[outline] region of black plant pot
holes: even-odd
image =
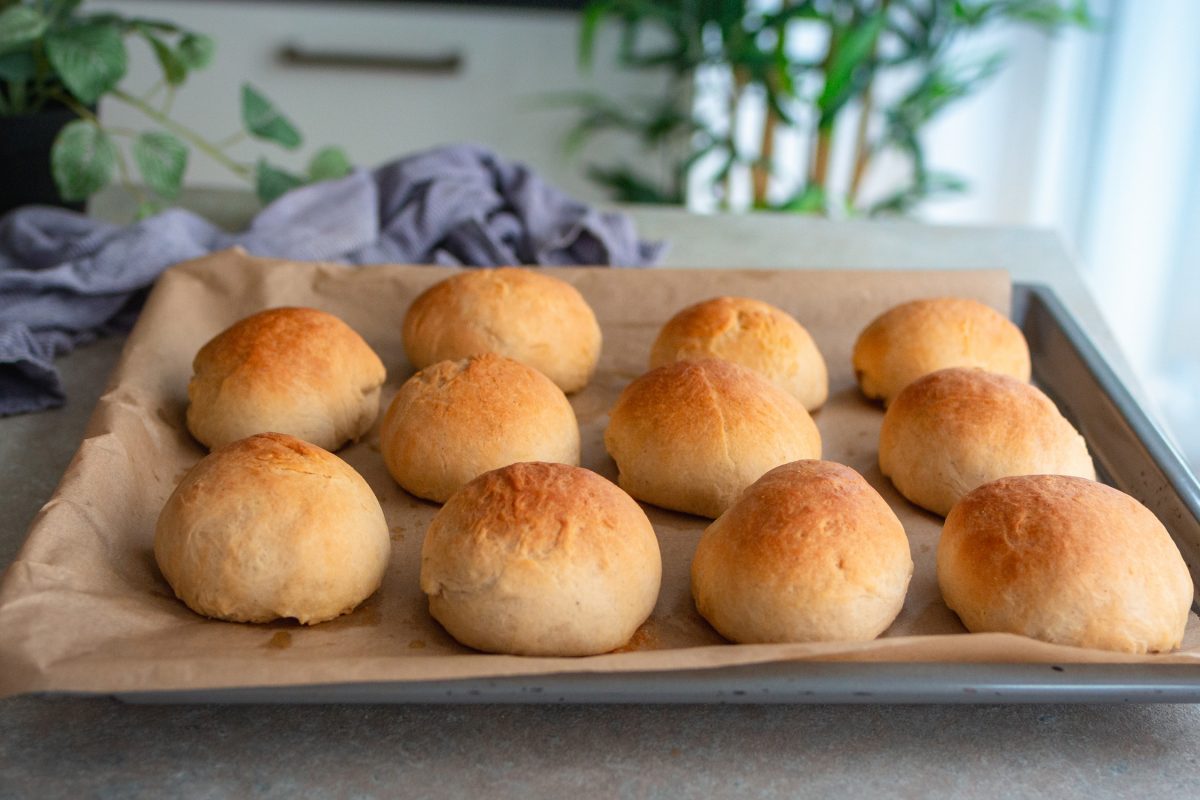
[[[85,208],[83,202],[66,202],[61,199],[51,173],[50,150],[57,135],[64,126],[77,118],[74,113],[64,107],[51,107],[30,115],[22,116],[0,117],[0,215],[19,206],[34,204],[56,205],[81,211]]]

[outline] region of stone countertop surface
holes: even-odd
[[[765,706],[631,705],[208,705],[136,706],[105,698],[24,696],[0,701],[0,797],[263,797],[478,796],[491,798],[590,795],[621,797],[801,797],[839,794],[889,797],[1200,796],[1200,707],[1184,705]],[[929,268],[1003,267],[1017,280],[1044,283],[1053,288],[1128,384],[1131,375],[1058,237],[1049,232],[1010,228],[934,228],[905,223],[835,223],[785,216],[698,217],[667,209],[632,209],[644,236],[672,241],[664,266],[728,267]],[[92,344],[60,360],[69,399],[64,409],[0,420],[0,567],[11,563],[35,514],[50,495],[75,450],[122,346],[119,337]],[[246,199],[223,192],[200,192],[184,200],[232,226],[250,209]],[[103,217],[120,215],[112,202],[96,210]]]

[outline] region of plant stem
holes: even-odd
[[[238,176],[248,180],[253,180],[253,169],[247,165],[236,162],[226,154],[216,145],[203,138],[188,128],[176,122],[140,99],[127,93],[120,89],[114,89],[109,93],[114,97],[139,110],[148,117],[187,141]]]
[[[160,79],[153,84],[142,96],[143,100],[148,103],[152,101],[155,97],[166,85],[164,81]]]
[[[872,149],[867,146],[867,138],[871,114],[873,113],[873,91],[875,72],[872,68],[870,79],[863,93],[856,132],[854,152],[855,153],[853,170],[846,205],[852,209],[855,205],[859,190],[872,156]],[[879,36],[876,36],[871,47],[870,61],[874,61],[878,50]],[[887,15],[890,0],[880,0],[880,12]]]
[[[140,205],[148,202],[148,198],[142,188],[133,181],[130,169],[124,155],[119,148],[114,148],[117,156],[117,165],[123,187],[134,195]]]
[[[101,128],[99,120],[91,110],[77,101],[70,95],[64,91],[54,91],[49,94],[52,98],[57,100],[82,119],[89,121]]]
[[[813,169],[810,178],[810,183],[823,190],[826,188],[833,131],[833,125],[818,127]]]
[[[752,167],[753,200],[754,206],[760,208],[766,206],[773,154],[774,141],[778,118],[770,104],[767,103],[758,158]]]
[[[834,120],[819,120],[816,132],[815,146],[811,153],[809,175],[809,185],[817,187],[824,191],[827,177]],[[829,25],[829,43],[826,54],[820,66],[822,75],[827,81],[829,69],[836,51],[837,38],[837,23],[831,18]]]
[[[238,130],[229,136],[217,141],[215,145],[222,149],[226,149],[248,138],[249,134],[244,130]]]
[[[853,170],[847,200],[849,206],[853,207],[856,203],[860,187],[870,162],[872,150],[867,145],[867,137],[870,118],[873,111],[873,79],[864,90],[856,132],[855,143],[855,156]]]
[[[26,113],[27,109],[25,85],[23,81],[7,81],[9,102],[12,110],[16,113]]]

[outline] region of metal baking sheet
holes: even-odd
[[[947,703],[1052,701],[1057,702],[1200,702],[1200,665],[1072,664],[1057,665],[915,663],[777,662],[733,668],[659,673],[593,674],[585,673],[499,679],[249,688],[177,692],[122,693],[117,698],[134,703],[220,702],[224,703],[421,702],[471,703],[492,702],[543,703],[817,703],[896,702]],[[1179,454],[1119,380],[1084,333],[1048,288],[1020,283],[1014,287],[1013,315],[1030,343],[1036,383],[1053,398],[1088,441],[1102,480],[1139,498],[1162,520],[1181,550],[1196,583],[1200,586],[1200,484]]]

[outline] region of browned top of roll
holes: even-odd
[[[1013,632],[1056,643],[1140,653],[1167,651],[1180,645],[1193,596],[1193,583],[1176,545],[1158,519],[1137,500],[1115,489],[1083,478],[1052,475],[1027,475],[1000,479],[982,486],[965,496],[948,515],[937,554],[939,582],[948,606],[958,614],[969,630]]]
[[[676,361],[721,358],[755,370],[794,395],[811,411],[820,407],[828,396],[828,380],[825,362],[808,331],[786,312],[765,302],[749,298],[721,296],[687,307],[671,318],[662,329],[652,348],[650,362],[651,369]]]
[[[799,400],[752,370],[725,360],[679,361],[646,373],[625,388],[611,413],[604,443],[620,469],[620,485],[639,499],[665,507],[713,517],[724,511],[744,488],[775,466],[800,459],[820,457],[821,441],[816,425]]]
[[[946,514],[958,499],[975,487],[1004,476],[1027,474],[1065,474],[1094,478],[1096,474],[1085,441],[1046,395],[1031,384],[975,368],[948,368],[921,377],[901,391],[886,412],[880,432],[879,459],[881,470],[908,499],[938,514]]]
[[[593,311],[576,288],[562,280],[534,270],[512,267],[489,269],[472,269],[455,274],[429,288],[412,303],[403,322],[404,347],[412,364],[419,369],[443,360],[455,360],[487,352],[503,355],[538,369],[567,393],[582,389],[590,379],[600,352],[602,335]]]
[[[707,529],[698,546],[692,565],[692,588],[699,612],[723,635],[738,642],[861,641],[872,639],[889,626],[901,609],[913,567],[904,528],[882,497],[854,469],[831,462],[805,460],[783,465],[768,472],[741,494],[736,503]]]
[[[401,388],[388,407],[381,429],[381,451],[391,474],[408,492],[442,503],[471,479],[485,472],[524,460],[578,464],[580,453],[580,435],[573,409],[562,391],[547,376],[517,361],[489,353],[457,361],[441,361],[415,374]]]
[[[909,383],[925,374],[948,367],[977,367],[1028,382],[1031,372],[1029,348],[1020,329],[1003,315],[985,304],[965,298],[942,297],[912,301],[894,307],[873,320],[862,332],[856,341],[852,358],[861,389],[866,396],[889,403]]]
[[[336,316],[316,309],[300,307],[281,307],[262,311],[238,321],[204,345],[194,358],[193,367],[198,376],[214,379],[219,375],[226,383],[248,381],[278,391],[290,391],[298,384],[321,386],[341,379],[344,374],[359,376],[364,385],[381,384],[386,376],[382,362],[357,332]]]
[[[165,504],[157,522],[154,549],[158,565],[178,596],[199,613],[223,619],[260,622],[291,616],[307,624],[330,619],[350,610],[379,587],[390,553],[390,541],[382,509],[366,481],[348,464],[323,449],[290,436],[266,432],[215,449],[191,469]]]
[[[481,475],[452,496],[430,524],[422,547],[421,588],[429,597],[431,614],[460,642],[484,651],[539,655],[584,655],[605,652],[625,643],[653,609],[661,583],[661,557],[652,525],[635,501],[613,484],[589,470],[561,464],[518,463]]]
[[[623,539],[629,530],[643,530],[646,526],[645,515],[633,500],[615,485],[590,470],[562,464],[525,462],[494,470],[478,477],[447,503],[432,530],[434,539],[427,543],[426,556],[432,558],[441,546],[453,546],[453,541],[440,537],[451,530],[456,540],[470,539],[478,547],[469,566],[473,574],[495,559],[494,566],[482,570],[494,577],[511,558],[570,561],[581,559],[587,564],[603,559],[616,540]],[[453,584],[454,590],[465,590],[472,579],[472,575],[441,575],[438,581]],[[469,565],[448,553],[440,565]],[[564,517],[564,509],[570,509],[570,518]]]
[[[361,336],[336,316],[311,308],[285,307],[265,310],[240,320],[206,343],[195,356],[189,391],[188,425],[195,437],[212,448],[261,432],[276,431],[291,434],[331,450],[362,434],[373,421],[378,409],[378,391],[387,376],[382,362]]]

